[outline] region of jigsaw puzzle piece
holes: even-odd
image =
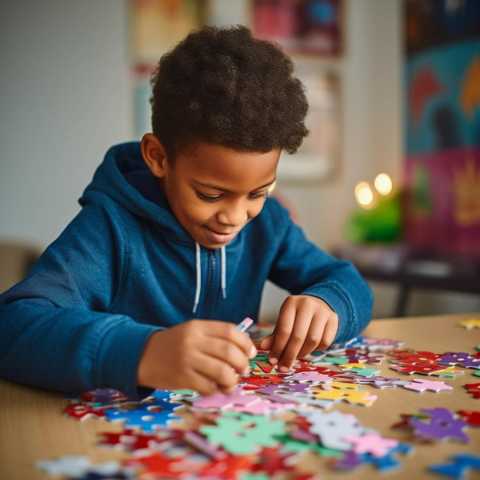
[[[467,478],[466,475],[470,470],[480,471],[480,456],[476,456],[472,454],[461,454],[452,456],[450,463],[444,464],[437,464],[429,466],[429,470],[431,471],[456,480],[462,480]]]

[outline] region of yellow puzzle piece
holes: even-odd
[[[460,325],[467,329],[468,330],[470,330],[474,328],[480,328],[480,318],[470,318],[460,322]]]

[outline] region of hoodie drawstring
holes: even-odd
[[[196,248],[196,286],[194,302],[192,313],[196,313],[198,306],[201,293],[201,276],[202,272],[201,267],[201,248],[197,241],[195,244]],[[226,300],[226,254],[225,245],[221,249],[221,286],[222,298]]]
[[[226,300],[226,252],[225,247],[224,245],[221,249],[221,284],[222,298]]]
[[[197,241],[196,244],[196,288],[195,295],[194,304],[192,312],[195,313],[197,309],[199,301],[201,290],[201,253],[200,246]]]

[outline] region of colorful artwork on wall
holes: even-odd
[[[443,254],[455,254],[480,257],[480,29],[475,30],[474,26],[480,26],[480,13],[479,2],[473,1],[450,2],[434,0],[423,2],[407,2],[407,61],[405,72],[405,90],[406,174],[406,234],[408,242],[414,247]],[[408,14],[410,4],[416,10],[419,4],[432,4],[430,11],[434,17],[443,19],[444,35],[439,31],[426,33],[424,37],[412,34],[412,18]],[[458,7],[450,11],[448,5],[454,3]],[[476,14],[475,22],[466,16]],[[443,5],[443,10],[439,10],[439,5]]]
[[[172,48],[193,30],[197,29],[204,24],[208,3],[204,0],[131,0],[130,9],[131,70],[134,84],[134,129],[137,137],[150,130],[150,110],[149,99],[151,95],[150,79],[161,56]]]
[[[263,39],[276,42],[289,53],[298,54],[306,54],[324,57],[338,56],[342,53],[343,45],[342,31],[343,7],[343,0],[252,0],[252,28],[256,36]]]

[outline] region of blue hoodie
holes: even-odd
[[[153,332],[174,326],[193,318],[216,319],[238,323],[246,316],[257,318],[263,288],[267,279],[295,295],[304,294],[322,298],[339,316],[339,326],[336,341],[344,341],[358,334],[367,324],[371,316],[372,297],[370,289],[350,263],[334,259],[307,240],[301,229],[292,222],[287,211],[273,198],[267,199],[261,213],[246,226],[224,250],[209,250],[198,246],[175,218],[158,183],[143,162],[138,141],[115,146],[110,149],[80,200],[82,209],[56,240],[46,249],[25,280],[0,296],[0,376],[16,382],[67,392],[76,392],[109,386],[134,395],[136,391],[137,367],[147,340]]]

